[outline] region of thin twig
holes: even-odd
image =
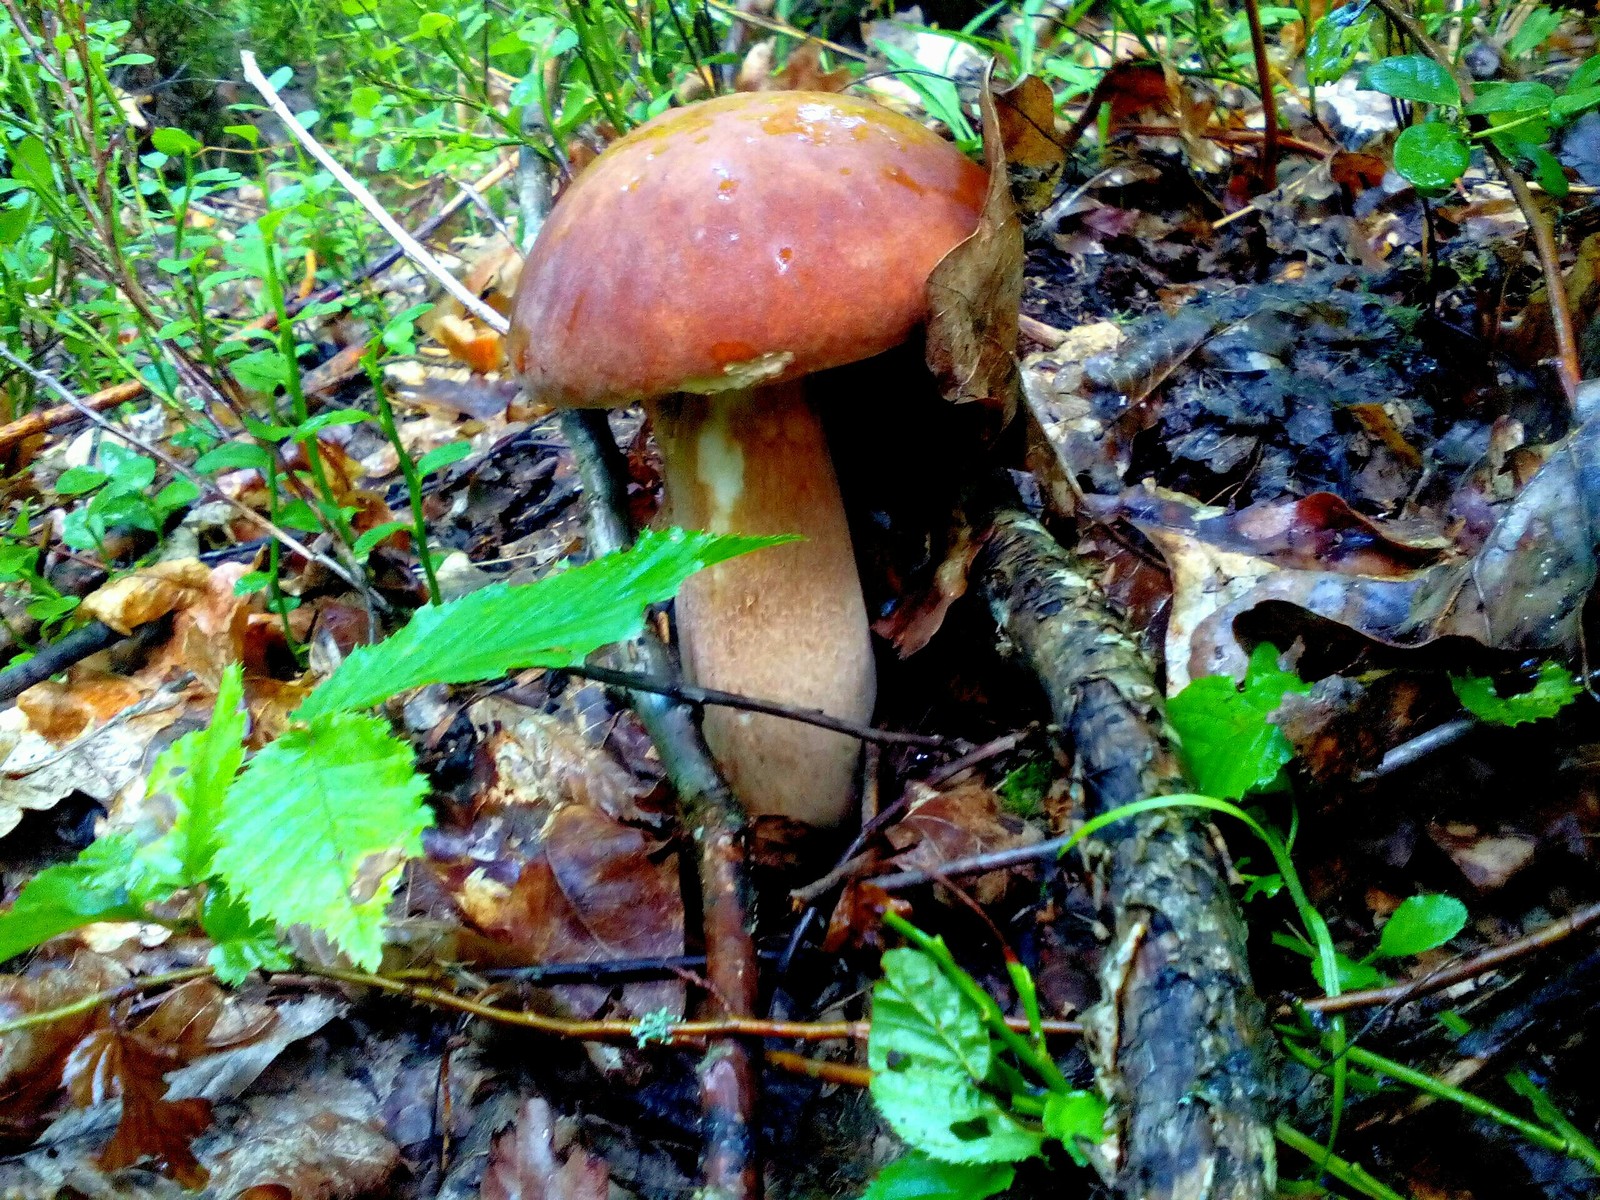
[[[60,404],[37,410],[0,427],[0,452],[23,440],[48,431],[68,421],[80,418],[83,414],[80,407],[68,404]],[[97,412],[102,412],[137,398],[147,390],[143,380],[131,380],[102,389],[82,398],[81,403]]]
[[[1486,154],[1506,182],[1530,230],[1543,272],[1558,355],[1558,372],[1569,402],[1575,398],[1578,385],[1582,378],[1578,345],[1572,313],[1552,224],[1538,206],[1526,181],[1492,140],[1485,140],[1483,147]],[[1457,85],[1464,105],[1471,105],[1476,97],[1471,79],[1426,32],[1419,23],[1392,0],[1372,0],[1427,56],[1452,75]]]
[[[497,332],[503,334],[509,331],[509,322],[466,288],[395,220],[368,190],[304,129],[267,78],[261,73],[254,54],[249,50],[241,52],[241,61],[247,81],[259,92],[287,129],[310,155],[323,166],[404,250],[407,257],[441,284],[464,308]]]
[[[1352,775],[1352,782],[1362,783],[1387,776],[1413,764],[1458,741],[1480,726],[1480,722],[1469,718],[1458,718],[1444,723],[1395,746],[1386,752],[1380,762],[1371,769],[1358,771]]]
[[[154,975],[137,977],[117,986],[85,996],[56,1007],[25,1014],[0,1023],[0,1037],[5,1037],[26,1029],[67,1019],[135,995],[143,994],[156,988],[211,976],[214,968],[207,966],[197,966]]]
[[[1338,996],[1309,998],[1298,1002],[1305,1009],[1320,1013],[1334,1013],[1352,1009],[1398,1005],[1447,988],[1499,969],[1527,955],[1555,944],[1600,922],[1600,904],[1591,904],[1534,932],[1467,958],[1419,978],[1379,988],[1349,992]]]
[[[883,729],[832,716],[820,710],[799,708],[779,702],[745,696],[677,681],[653,679],[641,674],[588,665],[580,665],[551,669],[631,691],[662,696],[694,706],[711,705],[768,715],[837,732],[867,742],[883,745],[905,745],[934,750],[951,750],[952,741],[944,737]]]
[[[324,566],[359,592],[368,590],[335,560],[313,551],[299,540],[266,517],[221,490],[214,482],[201,476],[159,448],[128,432],[88,406],[54,377],[19,358],[6,347],[0,344],[0,356],[52,391],[67,404],[109,433],[141,452],[155,459],[190,482],[203,494],[209,494],[219,499],[293,551],[308,560]]]
[[[1259,0],[1243,0],[1249,28],[1258,87],[1263,109],[1263,145],[1261,165],[1262,181],[1269,191],[1277,187],[1278,127],[1273,80],[1259,8]]]

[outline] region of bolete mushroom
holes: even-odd
[[[799,533],[805,540],[750,554],[694,575],[680,593],[675,611],[685,674],[703,686],[779,701],[858,721],[870,719],[877,689],[867,617],[841,495],[815,403],[846,408],[872,398],[809,396],[802,377],[880,354],[903,342],[926,317],[926,281],[936,262],[975,230],[986,187],[985,172],[924,126],[867,101],[829,93],[774,92],[727,96],[665,113],[612,144],[564,193],[527,256],[514,303],[509,353],[531,396],[557,406],[647,405],[664,463],[666,517],[678,526],[743,534]],[[705,737],[736,794],[753,814],[778,814],[816,825],[836,825],[848,811],[860,746],[854,738],[776,717],[713,708],[705,714]]]

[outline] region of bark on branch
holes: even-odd
[[[1244,922],[1229,888],[1227,870],[1209,825],[1190,810],[1176,809],[1143,813],[1111,825],[1088,844],[1097,886],[1114,913],[1114,933],[1101,967],[1102,1000],[1085,1015],[1085,1034],[1100,1083],[1112,1101],[1115,1123],[1111,1181],[1121,1196],[1150,1200],[1263,1200],[1274,1193],[1275,1175],[1268,1040],[1264,1012],[1253,988],[1246,956]],[[1087,568],[1031,518],[1014,511],[996,515],[976,567],[978,582],[1003,633],[1040,681],[1055,721],[1071,744],[1088,809],[1095,815],[1145,797],[1189,791],[1164,715],[1162,695],[1141,652],[1106,605]]]

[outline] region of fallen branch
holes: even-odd
[[[83,409],[76,405],[64,403],[36,411],[0,427],[0,451],[4,451],[24,439],[44,433],[60,425],[83,416]],[[97,412],[102,412],[137,398],[145,392],[146,386],[142,380],[131,380],[102,389],[82,398],[81,405]]]
[[[414,263],[441,284],[464,308],[497,332],[504,334],[510,329],[506,318],[486,304],[463,285],[390,215],[365,186],[357,180],[301,125],[268,79],[261,72],[252,51],[242,51],[240,57],[246,79],[258,91],[291,134],[313,158],[321,164],[394,240]]]
[[[1578,385],[1582,378],[1577,337],[1552,224],[1538,206],[1525,179],[1492,141],[1486,139],[1482,145],[1485,153],[1507,184],[1530,230],[1543,272],[1559,360],[1558,371],[1569,402],[1575,399]],[[1464,105],[1471,105],[1476,98],[1472,80],[1428,34],[1416,20],[1391,0],[1372,0],[1373,4],[1404,32],[1421,51],[1451,75],[1457,85]]]
[[[1261,1200],[1273,1194],[1275,1177],[1267,1023],[1252,986],[1245,946],[1246,930],[1209,825],[1187,810],[1162,808],[1115,822],[1086,844],[1096,881],[1114,913],[1114,932],[1101,966],[1102,999],[1085,1014],[1085,1038],[1101,1087],[1112,1099],[1114,1187],[1124,1197]],[[1076,772],[1093,816],[1148,797],[1191,791],[1178,764],[1158,689],[1138,647],[1109,611],[1087,568],[1029,516],[1003,511],[993,521],[973,574],[1004,635],[1042,685],[1054,720],[1076,752]]]
[[[22,664],[0,671],[0,703],[8,702],[29,688],[74,665],[78,662],[121,641],[126,635],[99,621],[91,622],[46,646]]]
[[[689,705],[662,695],[632,691],[631,704],[655,744],[664,769],[677,794],[686,835],[699,852],[699,884],[711,1002],[731,1019],[749,1018],[758,1000],[758,977],[746,864],[747,834],[744,813],[711,759]],[[725,1036],[712,1042],[699,1068],[705,1143],[702,1187],[697,1194],[705,1200],[756,1200],[762,1193],[753,1122],[756,1100],[756,1078],[750,1048],[735,1038]],[[562,429],[574,451],[589,510],[591,551],[601,555],[631,544],[624,488],[626,469],[602,410],[573,410],[562,414]],[[658,679],[677,679],[678,671],[670,650],[649,628],[639,637],[612,652],[627,669]]]

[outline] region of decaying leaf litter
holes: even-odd
[[[298,323],[322,363],[293,382],[239,362],[220,380],[160,341],[157,399],[196,396],[225,436],[206,491],[168,464],[196,462],[178,408],[132,406],[125,381],[73,400],[113,412],[104,428],[67,412],[0,428],[11,511],[37,514],[7,543],[6,637],[38,656],[7,670],[0,805],[13,932],[30,878],[102,838],[50,894],[81,913],[4,980],[5,1188],[18,1194],[466,1194],[684,1194],[706,1173],[720,1195],[750,1194],[757,1160],[774,1194],[855,1194],[898,1149],[861,1090],[865,1049],[833,1021],[863,1017],[894,895],[1015,1018],[1032,978],[1044,1017],[1082,1019],[1087,1039],[1051,1038],[1059,1076],[1113,1100],[1103,1131],[1019,1166],[1016,1188],[1060,1187],[1078,1149],[1122,1195],[1263,1195],[1280,1178],[1331,1179],[1336,1195],[1589,1194],[1595,1176],[1585,1035],[1593,896],[1584,609],[1594,579],[1592,397],[1563,378],[1592,368],[1560,327],[1594,308],[1583,193],[1540,203],[1561,234],[1566,303],[1550,304],[1550,263],[1492,164],[1431,199],[1386,167],[1397,107],[1349,75],[1313,93],[1293,71],[1301,33],[1275,26],[1283,127],[1264,134],[1247,88],[1163,62],[1165,41],[1078,13],[1071,28],[1021,16],[1011,35],[1091,47],[1053,75],[1059,91],[1094,92],[1084,121],[1037,80],[988,97],[978,48],[930,35],[915,19],[826,33],[891,64],[949,77],[948,93],[887,75],[864,86],[984,149],[995,175],[979,232],[933,273],[927,344],[841,370],[851,385],[892,395],[858,443],[835,451],[884,659],[877,725],[917,737],[872,743],[862,837],[758,821],[747,856],[759,989],[734,997],[705,882],[705,830],[741,837],[713,805],[678,814],[697,743],[669,678],[660,705],[556,669],[454,688],[402,670],[374,694],[426,773],[433,821],[388,905],[382,980],[351,970],[349,937],[289,928],[286,948],[226,891],[250,879],[227,855],[106,903],[101,881],[151,844],[196,854],[201,741],[234,677],[255,751],[287,753],[319,683],[425,599],[469,597],[496,580],[540,578],[651,519],[660,466],[635,414],[586,428],[626,454],[584,458],[582,431],[520,401],[492,324],[447,300],[421,319],[420,347],[394,327],[378,372],[396,429],[318,417],[378,405],[362,354],[376,329],[321,311],[311,259]],[[488,219],[448,244],[470,289],[503,312],[514,287],[516,248]],[[851,82],[795,36],[747,52],[739,86],[835,89]],[[1582,22],[1537,9],[1468,48],[1501,59],[1529,20],[1547,28],[1540,77],[1560,86],[1588,53]],[[289,310],[272,270],[208,301],[224,316],[273,328]],[[1156,807],[1097,826],[1056,868],[1050,853],[1088,818],[1156,794],[1212,792],[1212,807]],[[757,1094],[720,1095],[721,1048],[772,1051]],[[281,456],[258,408],[278,387],[307,407]],[[354,900],[381,908],[401,856],[355,863]],[[438,560],[422,564],[402,469],[433,458],[418,508]],[[429,293],[393,262],[371,276],[395,313]],[[311,522],[285,550],[278,473],[292,477]],[[242,183],[207,200],[240,227],[264,197]],[[71,368],[50,343],[23,338],[11,353],[45,374]],[[479,179],[537,196],[540,172],[502,163]],[[689,1014],[754,1018],[656,1044]],[[1587,183],[1583,117],[1556,149]],[[570,172],[607,137],[597,125],[558,152]],[[1221,808],[1243,795],[1269,846]],[[975,1196],[1005,1185],[994,1167],[960,1177]],[[337,553],[342,525],[365,552],[359,572]],[[660,664],[645,641],[619,665]]]

